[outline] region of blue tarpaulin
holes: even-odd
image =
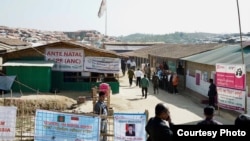
[[[0,89],[3,90],[10,90],[12,85],[15,80],[16,76],[0,76]]]

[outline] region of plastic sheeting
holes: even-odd
[[[16,76],[0,76],[0,89],[3,90],[10,90],[12,85],[15,80]]]

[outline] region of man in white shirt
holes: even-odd
[[[135,60],[132,60],[130,64],[131,69],[135,70],[136,66],[136,64]]]
[[[131,66],[131,60],[129,58],[126,63],[127,65],[127,70],[129,70]]]
[[[135,72],[136,82],[136,86],[140,85],[138,86],[141,87],[140,83],[141,79],[142,75],[143,77],[143,72],[138,68]]]

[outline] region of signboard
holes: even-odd
[[[222,64],[218,63],[217,65],[216,63],[216,85],[222,87],[230,88],[234,89],[245,90],[245,84],[246,86],[245,82],[246,74],[246,68],[244,64]]]
[[[45,53],[46,53],[45,61],[46,60],[51,61],[55,61],[55,64],[52,70],[61,71],[81,72],[83,71],[84,55],[84,51],[79,49],[55,49],[47,48]]]
[[[172,61],[168,60],[169,71],[170,69],[172,72],[176,72],[176,65],[174,61]]]
[[[125,140],[132,141],[145,141],[146,139],[146,133],[145,129],[146,123],[146,115],[144,114],[134,114],[114,113],[114,140],[117,141],[127,141]]]
[[[244,111],[245,109],[245,105],[246,91],[232,89],[220,87],[217,87],[218,97],[218,101],[219,107],[226,108],[224,109],[236,110],[240,110]]]
[[[94,72],[103,73],[119,73],[120,71],[120,66],[121,60],[118,58],[101,57],[85,57],[84,67],[84,71]]]
[[[88,116],[72,114],[68,114],[64,113],[54,112],[43,110],[38,110],[36,111],[35,122],[35,141],[52,141],[50,140],[57,141],[99,141],[100,131],[100,117]]]
[[[17,107],[12,107],[14,106],[9,107],[5,106],[0,106],[0,140],[3,141],[14,141],[15,139],[16,119],[16,115]]]

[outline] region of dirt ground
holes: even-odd
[[[147,109],[149,112],[149,117],[154,116],[154,109],[156,104],[161,102],[165,103],[169,106],[171,114],[172,120],[177,124],[192,124],[202,119],[203,119],[203,106],[193,102],[193,101],[182,94],[182,89],[178,95],[170,94],[163,90],[159,90],[159,94],[153,94],[152,83],[150,86],[148,95],[147,99],[143,98],[141,93],[141,89],[133,83],[132,87],[130,87],[127,76],[121,76],[119,79],[120,85],[119,94],[110,94],[110,105],[116,113],[144,113]],[[40,94],[32,95],[20,96],[20,94],[12,94],[12,97],[20,97],[23,99],[34,99],[38,102],[44,103],[46,101],[58,101],[62,105],[66,105],[69,107],[77,103],[77,98],[80,96],[86,96],[86,101],[77,107],[73,112],[80,113],[88,113],[93,111],[93,102],[91,98],[91,92],[64,92],[66,91],[55,94],[50,93],[48,94]],[[220,121],[225,124],[233,124],[234,117],[220,115],[218,111],[216,114],[216,118]],[[5,94],[4,97],[10,97],[10,94]],[[72,110],[64,110],[68,112],[72,112]],[[1,104],[1,98],[0,100],[0,106]]]

